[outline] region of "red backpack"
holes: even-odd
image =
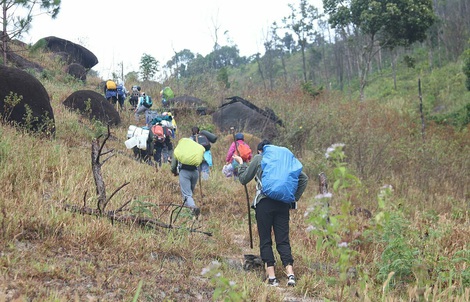
[[[245,143],[246,142],[240,143],[236,142],[236,154],[240,156],[242,158],[244,162],[248,162],[249,161],[251,157],[252,151],[249,145]]]
[[[154,136],[154,139],[159,142],[163,142],[165,139],[165,133],[163,128],[161,125],[155,124],[157,125],[152,126],[151,130]]]

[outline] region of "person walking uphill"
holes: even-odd
[[[242,157],[243,161],[247,163],[251,161],[252,157],[252,151],[248,144],[244,142],[244,137],[243,133],[237,133],[234,137],[234,141],[230,146],[226,156],[226,164],[232,164],[233,169],[234,173],[234,176],[237,177],[237,170],[238,164],[233,158],[234,154],[238,155]]]
[[[135,116],[136,121],[140,121],[139,120],[140,115],[145,115],[145,113],[151,106],[152,108],[153,101],[152,103],[152,98],[149,96],[144,92],[143,91],[141,95],[139,98],[138,104],[135,110],[134,109],[135,115]]]
[[[232,156],[239,163],[238,176],[241,184],[246,185],[254,178],[256,182],[257,193],[253,205],[258,229],[260,254],[265,266],[269,285],[278,286],[279,282],[275,274],[275,259],[272,247],[272,239],[271,232],[273,231],[277,250],[288,277],[287,286],[295,286],[296,281],[293,268],[294,260],[292,256],[289,234],[290,209],[295,209],[297,204],[307,185],[308,177],[302,170],[302,165],[287,148],[271,145],[268,140],[263,140],[257,147],[258,154],[254,156],[249,165],[243,162],[241,157],[237,155]]]
[[[174,157],[171,163],[171,171],[175,176],[179,176],[180,187],[184,205],[192,209],[193,215],[197,217],[200,213],[200,209],[196,205],[193,196],[199,177],[198,166],[201,164],[205,150],[203,146],[195,142],[189,138],[182,138],[178,143],[178,144],[174,151]]]
[[[110,79],[109,79],[105,82],[104,89],[105,98],[114,105],[115,104],[116,104],[118,96],[117,95],[117,87],[116,82]]]

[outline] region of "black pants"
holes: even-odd
[[[154,147],[155,150],[154,157],[155,162],[158,163],[159,166],[161,166],[162,162],[161,157],[162,159],[162,152],[164,147],[166,146],[169,152],[173,150],[173,146],[171,140],[169,136],[166,136],[164,142],[155,142]]]
[[[263,261],[268,266],[274,266],[275,260],[272,245],[272,231],[274,231],[274,236],[276,244],[276,248],[280,256],[283,266],[292,265],[294,261],[292,255],[289,237],[290,204],[274,200],[268,198],[264,198],[255,206],[256,218],[260,243],[260,255]]]

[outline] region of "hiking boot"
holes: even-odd
[[[275,287],[279,286],[279,283],[277,278],[271,279],[272,278],[268,278],[268,285],[271,286]]]
[[[193,216],[198,217],[200,214],[200,208],[196,207],[192,209],[192,215],[195,215]]]
[[[289,286],[294,287],[296,283],[295,276],[293,275],[289,275],[288,277],[287,286]]]

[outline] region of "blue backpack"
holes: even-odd
[[[272,199],[288,203],[295,202],[295,192],[297,191],[299,176],[303,167],[299,160],[295,158],[292,152],[288,148],[271,145],[265,145],[263,149],[261,165],[262,171],[261,183],[262,185],[262,193]]]
[[[123,84],[119,84],[117,87],[117,94],[122,97],[125,97],[124,88]]]
[[[146,108],[150,108],[151,107],[153,103],[151,97],[147,95],[143,95],[142,97],[141,95],[143,107],[144,105]]]

